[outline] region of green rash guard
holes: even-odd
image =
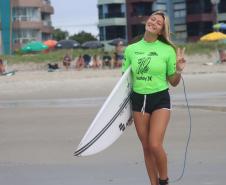
[[[164,90],[169,87],[167,77],[174,74],[176,70],[176,54],[174,48],[171,46],[158,40],[154,42],[147,42],[143,39],[136,43],[129,45],[126,49],[124,55],[124,59],[122,67],[122,72],[125,72],[127,68],[131,65],[133,86],[133,91],[140,94],[150,94]]]

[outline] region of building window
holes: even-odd
[[[52,39],[51,34],[46,33],[42,33],[42,39],[43,41],[47,40]]]
[[[152,12],[152,7],[153,3],[145,2],[141,2],[137,3],[132,3],[132,16],[149,16]]]
[[[188,36],[200,36],[206,34],[210,32],[212,32],[213,28],[212,27],[212,22],[191,22],[193,23],[188,23],[187,26],[187,30]]]
[[[188,1],[186,5],[187,9],[187,13],[190,14],[195,14],[210,13],[212,12],[212,5],[210,0],[190,0],[189,3]]]
[[[174,17],[177,18],[182,18],[186,17],[186,11],[184,10],[178,10],[174,11]]]
[[[155,6],[155,10],[167,11],[166,10],[166,4],[156,4]]]
[[[185,3],[175,3],[174,6],[174,10],[185,10],[186,8]]]
[[[105,18],[118,18],[125,17],[125,11],[123,11],[123,7],[122,4],[108,4],[107,7],[107,11],[105,13]]]
[[[186,24],[175,24],[174,27],[176,32],[177,32],[180,31],[178,32],[182,31],[186,31]]]
[[[145,26],[142,24],[138,24],[136,25],[132,25],[132,30],[131,28],[132,34],[132,38],[133,38],[144,33],[145,31]]]
[[[106,35],[106,40],[111,40],[116,38],[120,38],[118,37],[125,39],[126,37],[126,30],[125,26],[107,26],[106,28],[105,26],[106,33],[105,31]]]
[[[101,41],[105,40],[104,35],[104,27],[99,27],[99,36]]]
[[[41,19],[41,14],[38,8],[28,8],[20,7],[17,7],[13,8],[13,20],[16,21],[40,21]]]
[[[185,32],[177,32],[175,35],[177,40],[185,40],[187,37],[187,33]]]
[[[49,5],[51,4],[51,1],[49,0],[43,0],[43,3]]]
[[[26,29],[21,29],[19,30],[15,30],[14,33],[14,43],[18,43],[23,44],[29,41],[36,40],[38,40],[39,35],[39,31],[38,30]]]
[[[221,0],[219,4],[218,3],[218,7],[219,13],[226,13],[226,1],[225,0]]]
[[[98,5],[98,15],[99,19],[103,19],[104,18],[103,15],[103,5]]]

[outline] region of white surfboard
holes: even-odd
[[[98,113],[85,134],[80,143],[77,149],[74,154],[76,156],[86,156],[90,155],[95,154],[107,148],[119,138],[122,134],[126,128],[131,122],[132,117],[131,112],[130,98],[131,90],[131,67],[129,67],[118,82],[106,100]]]

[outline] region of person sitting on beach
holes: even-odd
[[[115,52],[113,55],[112,63],[112,67],[114,68],[118,68],[122,66],[123,58],[123,54],[119,54]]]
[[[63,61],[63,65],[66,69],[67,71],[69,67],[70,67],[71,61],[72,60],[68,53],[64,56]]]
[[[4,64],[2,59],[0,57],[0,75],[4,74],[6,71]]]
[[[112,64],[113,68],[117,68],[122,66],[123,58],[124,58],[123,55],[124,47],[123,42],[119,42],[116,46],[115,48],[115,52],[113,56],[113,59]]]
[[[84,54],[83,57],[85,63],[85,67],[88,68],[90,67],[91,58],[90,55],[86,54]]]
[[[92,67],[95,69],[100,68],[102,65],[102,63],[97,54],[95,54],[92,59]]]
[[[110,69],[111,67],[111,62],[112,58],[109,54],[108,52],[104,52],[104,54],[102,58],[102,63],[103,67],[108,66]]]
[[[76,64],[75,68],[79,70],[82,70],[85,66],[85,62],[83,57],[81,56],[83,55],[79,55],[76,61],[76,62],[75,66]]]
[[[0,75],[9,76],[11,76],[15,74],[16,72],[16,70],[12,70],[8,71],[7,68],[6,64],[5,64],[1,58],[0,59]]]
[[[219,51],[219,55],[220,59],[219,63],[226,63],[226,50],[222,49],[220,50]]]

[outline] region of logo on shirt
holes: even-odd
[[[149,64],[151,61],[151,57],[145,57],[138,59],[138,65],[139,65],[137,70],[137,74],[143,75],[144,73],[148,73],[149,69],[150,69]]]
[[[158,55],[154,50],[153,52],[149,52],[148,55],[149,56],[158,56]]]
[[[135,52],[136,55],[140,55],[144,54],[144,52]]]

